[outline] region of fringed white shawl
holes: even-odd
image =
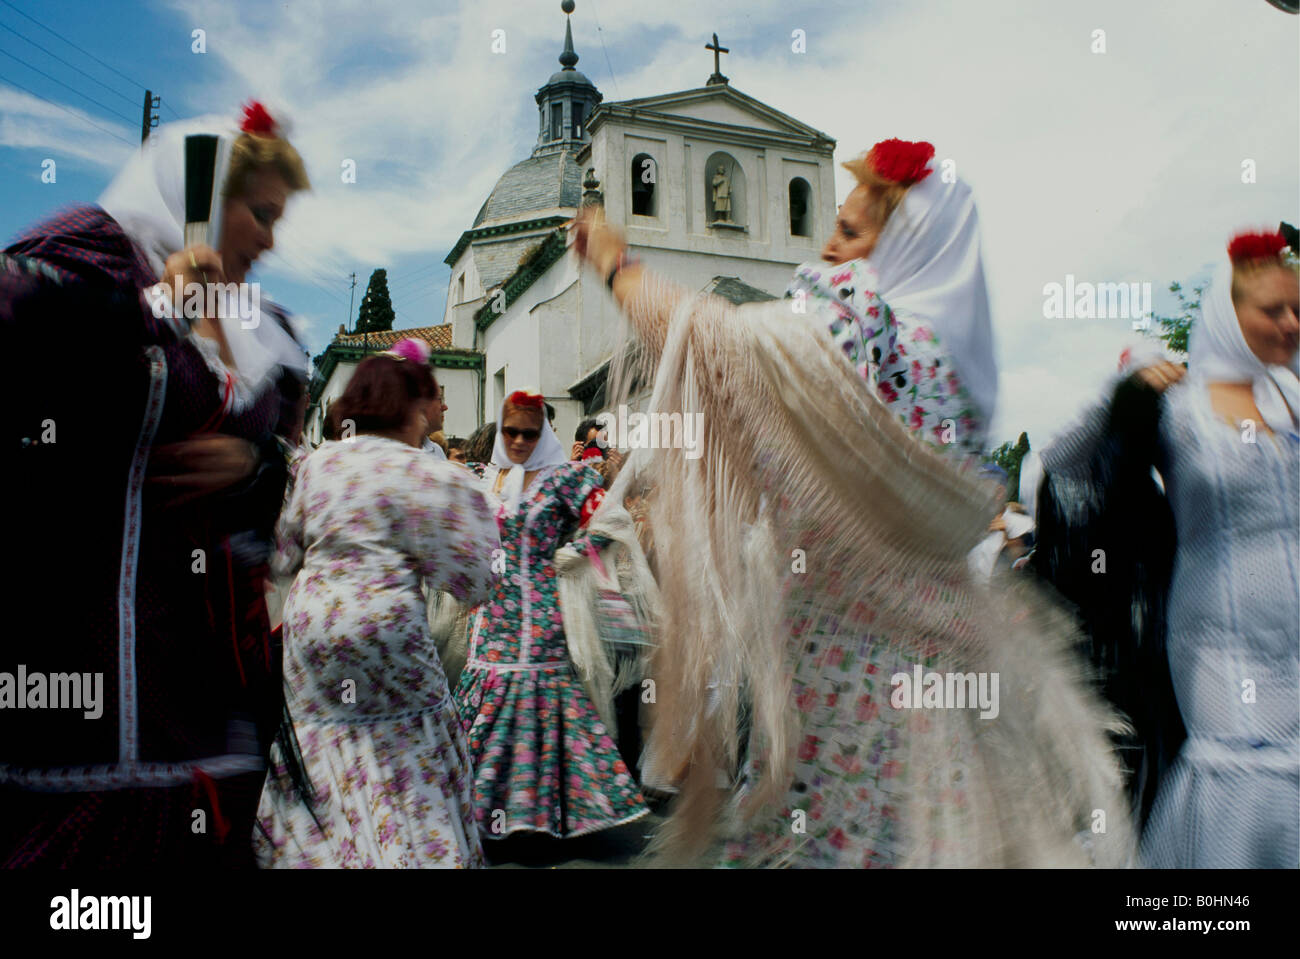
[[[598,551],[597,564],[568,544],[555,552],[559,598],[569,654],[591,700],[612,737],[618,728],[613,705],[614,696],[640,680],[645,668],[644,658],[617,661],[611,648],[599,634],[595,613],[601,589],[620,591],[640,621],[657,633],[660,600],[656,584],[638,540],[634,522],[623,501],[637,472],[635,453],[584,531],[590,536],[610,541]]]
[[[1121,724],[1090,691],[1071,646],[1078,638],[1069,618],[1031,588],[995,594],[971,582],[965,559],[998,507],[994,487],[910,435],[831,343],[825,324],[792,314],[789,301],[735,308],[712,296],[692,301],[674,285],[650,275],[626,305],[643,347],[626,353],[640,369],[614,368],[612,402],[658,361],[651,411],[703,415],[703,457],[690,459],[675,449],[643,450],[624,471],[655,490],[649,512],[659,575],[659,644],[648,674],[657,684],[650,762],[658,769],[686,770],[678,804],[657,845],[673,859],[687,862],[703,853],[722,829],[741,830],[781,812],[803,721],[791,700],[792,677],[805,648],[795,624],[816,623],[820,645],[856,643],[865,632],[916,656],[937,655],[937,671],[998,672],[1001,707],[997,719],[980,719],[974,709],[907,710],[901,745],[907,780],[900,816],[905,845],[901,865],[982,866],[1120,865],[1131,861],[1132,840],[1119,770],[1106,734]],[[734,769],[741,744],[738,719],[744,705],[763,767],[728,824],[717,787],[719,770]],[[855,724],[851,697],[842,697],[834,723]],[[675,301],[679,305],[664,342],[662,315]],[[958,816],[950,799],[955,788],[965,792]],[[851,789],[842,781],[823,790]]]

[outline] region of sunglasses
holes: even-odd
[[[530,442],[535,441],[540,437],[541,431],[538,429],[521,429],[510,427],[502,427],[501,431],[504,436],[510,439],[522,438]]]

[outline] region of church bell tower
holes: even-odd
[[[602,95],[585,75],[575,69],[579,58],[574,50],[570,20],[566,17],[566,25],[564,47],[559,59],[562,69],[554,73],[538,91],[535,98],[539,108],[539,135],[532,156],[541,156],[561,151],[575,152],[589,141],[586,127],[587,119],[602,99]],[[561,8],[567,16],[575,9],[574,0],[562,0]]]

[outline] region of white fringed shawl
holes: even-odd
[[[671,284],[650,275],[627,306],[651,364],[657,351],[655,316],[679,302],[657,365],[652,411],[703,414],[703,457],[694,460],[673,449],[643,451],[624,469],[655,489],[650,512],[661,591],[659,645],[649,673],[657,688],[651,762],[658,769],[687,769],[681,796],[658,846],[678,861],[702,854],[723,824],[716,775],[737,762],[742,695],[764,763],[729,828],[778,814],[790,784],[794,747],[803,735],[790,684],[804,644],[793,639],[795,622],[817,623],[820,644],[854,643],[866,632],[921,658],[937,654],[936,671],[999,672],[1001,699],[998,719],[980,719],[974,710],[911,710],[904,721],[903,752],[908,780],[901,816],[905,865],[1120,865],[1131,861],[1132,841],[1119,772],[1106,733],[1120,724],[1090,691],[1070,645],[1078,639],[1069,618],[1029,587],[995,595],[971,582],[964,559],[997,509],[996,490],[948,457],[916,440],[872,394],[814,317],[793,316],[789,300],[736,308],[712,296],[692,301]],[[855,724],[850,697],[843,697],[835,722]],[[616,369],[611,393],[617,403],[631,377]],[[955,787],[967,797],[958,816],[949,800]],[[1104,821],[1086,850],[1078,835]]]
[[[611,540],[599,553],[601,570],[568,544],[555,552],[559,598],[569,654],[575,668],[611,737],[617,733],[613,697],[640,679],[645,662],[629,659],[617,665],[612,651],[598,633],[595,613],[599,592],[603,587],[621,592],[641,622],[657,633],[660,596],[636,533],[635,524],[622,502],[636,471],[635,462],[629,462],[586,528],[587,534]]]

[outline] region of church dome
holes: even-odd
[[[501,176],[473,222],[475,228],[488,221],[528,219],[529,215],[561,207],[574,208],[579,206],[582,194],[582,172],[572,153],[565,151],[531,157],[516,164]]]
[[[544,90],[557,84],[571,83],[596,89],[594,83],[581,72],[574,69],[563,69],[552,74],[542,89]]]

